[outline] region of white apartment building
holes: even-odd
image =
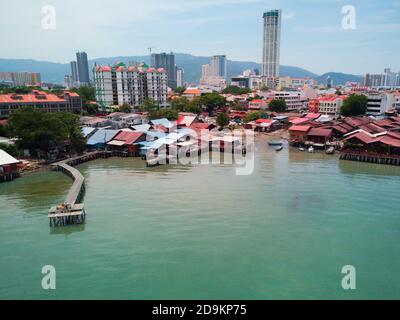
[[[275,92],[274,93],[274,99],[280,99],[285,101],[287,106],[288,111],[299,110],[304,109],[306,106],[306,100],[307,100],[304,95],[300,92],[282,91],[277,91]]]
[[[393,108],[394,104],[393,94],[383,93],[369,93],[367,96],[368,100],[367,107],[367,112],[365,112],[369,115],[375,116],[384,115],[385,113]]]
[[[344,100],[343,97],[335,96],[327,96],[319,98],[318,108],[319,112],[319,113],[323,114],[334,115],[336,116],[340,114],[341,109]]]
[[[114,66],[101,66],[95,65],[93,70],[94,76],[94,83],[96,91],[96,102],[105,109],[111,106],[119,106],[126,104],[135,107],[139,106],[147,99],[151,99],[158,103],[162,108],[167,106],[168,79],[166,71],[163,69],[150,68],[145,65],[125,67],[122,63]]]

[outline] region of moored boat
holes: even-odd
[[[311,145],[308,149],[309,154],[310,153],[314,153],[314,147],[312,146]]]
[[[269,146],[282,146],[283,144],[284,143],[280,141],[270,140],[272,141],[268,141]]]
[[[283,149],[283,145],[281,145],[276,147],[275,146],[275,151],[279,152],[280,151]]]
[[[326,154],[334,154],[335,152],[335,150],[333,146],[329,147],[326,151]]]

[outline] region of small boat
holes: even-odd
[[[334,154],[335,152],[335,150],[333,146],[329,147],[326,151],[326,154]]]
[[[306,151],[306,149],[302,147],[299,147],[299,151]]]
[[[268,142],[269,146],[281,146],[284,144],[280,141],[275,141],[273,140]]]
[[[310,153],[314,153],[314,147],[312,146],[311,145],[308,149],[309,154]]]
[[[281,145],[276,147],[275,146],[275,151],[279,152],[280,151],[283,149],[283,145]]]

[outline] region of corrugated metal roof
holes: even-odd
[[[120,131],[121,130],[114,130],[104,129],[100,129],[88,140],[87,145],[94,145],[101,144],[105,144],[113,139]]]
[[[0,166],[14,164],[21,162],[19,161],[10,155],[6,152],[4,150],[0,149]]]

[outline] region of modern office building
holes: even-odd
[[[106,109],[112,106],[119,106],[126,104],[134,107],[138,107],[147,99],[155,100],[161,107],[167,107],[167,95],[168,91],[167,80],[167,73],[165,69],[149,67],[144,64],[137,66],[132,66],[126,67],[123,63],[112,66],[101,66],[95,65],[93,70],[94,74],[94,84],[96,91],[96,99],[98,104],[102,107]]]
[[[77,65],[79,81],[81,85],[89,85],[90,83],[88,60],[86,52],[77,52],[76,55],[77,61]]]
[[[177,69],[175,63],[175,57],[173,53],[168,54],[166,53],[161,53],[157,54],[152,54],[151,57],[151,66],[157,69],[162,68],[167,71],[168,82],[168,86],[173,89],[176,88],[177,84]]]
[[[263,18],[264,22],[263,29],[263,45],[262,68],[262,76],[268,79],[275,79],[279,77],[280,50],[281,24],[281,20],[282,10],[272,10],[264,13]]]
[[[227,77],[227,62],[226,55],[216,55],[211,58],[211,76],[216,77],[221,77],[226,79]]]

